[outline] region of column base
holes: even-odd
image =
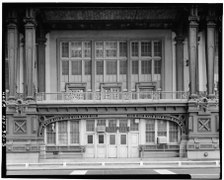
[[[16,97],[14,96],[9,96],[8,99],[10,101],[15,101],[16,99]]]
[[[215,94],[210,94],[206,97],[208,97],[208,99],[215,99],[216,98]]]
[[[27,96],[26,99],[27,100],[33,101],[34,99],[34,97],[32,96]]]

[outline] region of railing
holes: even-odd
[[[179,92],[151,91],[149,92],[117,92],[113,93],[95,92],[69,92],[49,93],[37,93],[36,96],[36,100],[39,101],[47,101],[51,100],[56,101],[72,101],[70,102],[78,101],[89,100],[102,101],[110,100],[108,101],[121,100],[125,101],[130,100],[150,100],[171,99],[188,99],[189,97],[189,92],[177,91]]]

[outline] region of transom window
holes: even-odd
[[[168,143],[178,143],[179,139],[179,129],[177,124],[176,123],[163,120],[146,120],[146,143],[150,143],[155,144],[157,143],[157,138],[161,136],[166,137]]]

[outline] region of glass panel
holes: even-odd
[[[155,141],[155,120],[146,120],[146,142],[149,143],[154,143]]]
[[[162,48],[161,43],[159,40],[158,42],[154,42],[154,56],[160,56],[161,57],[162,52]]]
[[[99,140],[99,144],[104,144],[104,135],[98,135],[99,139],[97,140]]]
[[[173,122],[169,122],[169,134],[170,138],[169,136],[170,142],[177,142],[178,140],[178,125],[177,124]]]
[[[139,68],[138,60],[134,61],[132,61],[132,74],[138,74]]]
[[[92,65],[91,67],[91,61],[85,61],[85,75],[90,75],[91,73],[91,69]]]
[[[127,61],[125,60],[120,60],[120,74],[127,74]]]
[[[159,120],[157,121],[158,131],[158,136],[166,136],[167,134],[167,122],[163,120]]]
[[[117,57],[117,42],[115,41],[106,41],[105,43],[105,47],[106,57]]]
[[[127,43],[125,42],[120,42],[119,47],[119,56],[122,57],[127,57]]]
[[[110,75],[115,74],[116,76],[117,72],[117,61],[106,61],[106,66],[107,74]]]
[[[93,144],[93,135],[88,135],[87,138],[87,143],[89,144]]]
[[[94,131],[95,123],[95,121],[93,120],[87,120],[86,123],[86,131],[90,132],[88,131]]]
[[[73,144],[79,144],[79,121],[70,121],[70,142]]]
[[[103,69],[104,69],[103,65],[103,61],[97,61],[96,64],[97,69],[96,72],[97,75],[103,75]]]
[[[58,143],[61,144],[67,144],[68,139],[67,132],[67,121],[60,121],[62,122],[58,122]]]
[[[61,43],[62,47],[62,57],[69,57],[69,43],[67,42],[63,42]]]
[[[73,41],[75,42],[71,42],[71,57],[82,57],[82,43],[78,41]]]
[[[154,74],[161,74],[161,60],[155,60],[154,63]]]
[[[121,135],[121,145],[125,145],[126,143],[126,135]]]
[[[106,126],[106,121],[104,120],[97,120],[97,126]]]
[[[72,75],[82,75],[82,61],[72,61]]]
[[[122,132],[127,132],[127,120],[123,119],[125,120],[119,120],[119,131]]]
[[[52,123],[52,124],[47,125],[46,131],[47,129],[47,144],[55,144],[56,142],[56,123]]]
[[[110,135],[110,145],[115,145],[115,135]]]
[[[98,41],[97,43],[96,41],[96,48],[95,46],[96,50],[96,57],[98,58],[103,57],[103,42],[102,41]]]
[[[135,119],[131,119],[130,122],[130,130],[133,131],[138,131],[138,123],[135,123]]]
[[[149,41],[147,42],[141,42],[141,56],[151,56],[152,52],[151,54],[151,42]]]
[[[109,124],[108,131],[111,132],[116,132],[117,130],[117,120],[109,120]]]
[[[84,57],[91,57],[91,43],[89,42],[84,42]]]
[[[69,75],[69,61],[62,61],[62,75]]]
[[[132,57],[138,57],[139,56],[138,53],[139,49],[138,44],[138,42],[132,42],[131,45],[132,48],[131,49],[132,52],[131,53]]]
[[[142,60],[141,63],[141,73],[144,74],[151,74],[151,63],[152,65],[151,60]]]

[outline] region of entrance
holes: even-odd
[[[117,135],[116,133],[110,134],[112,133],[108,133],[108,143],[109,141],[108,148],[108,157],[111,158],[116,158],[117,156],[117,145],[118,147],[117,142]]]

